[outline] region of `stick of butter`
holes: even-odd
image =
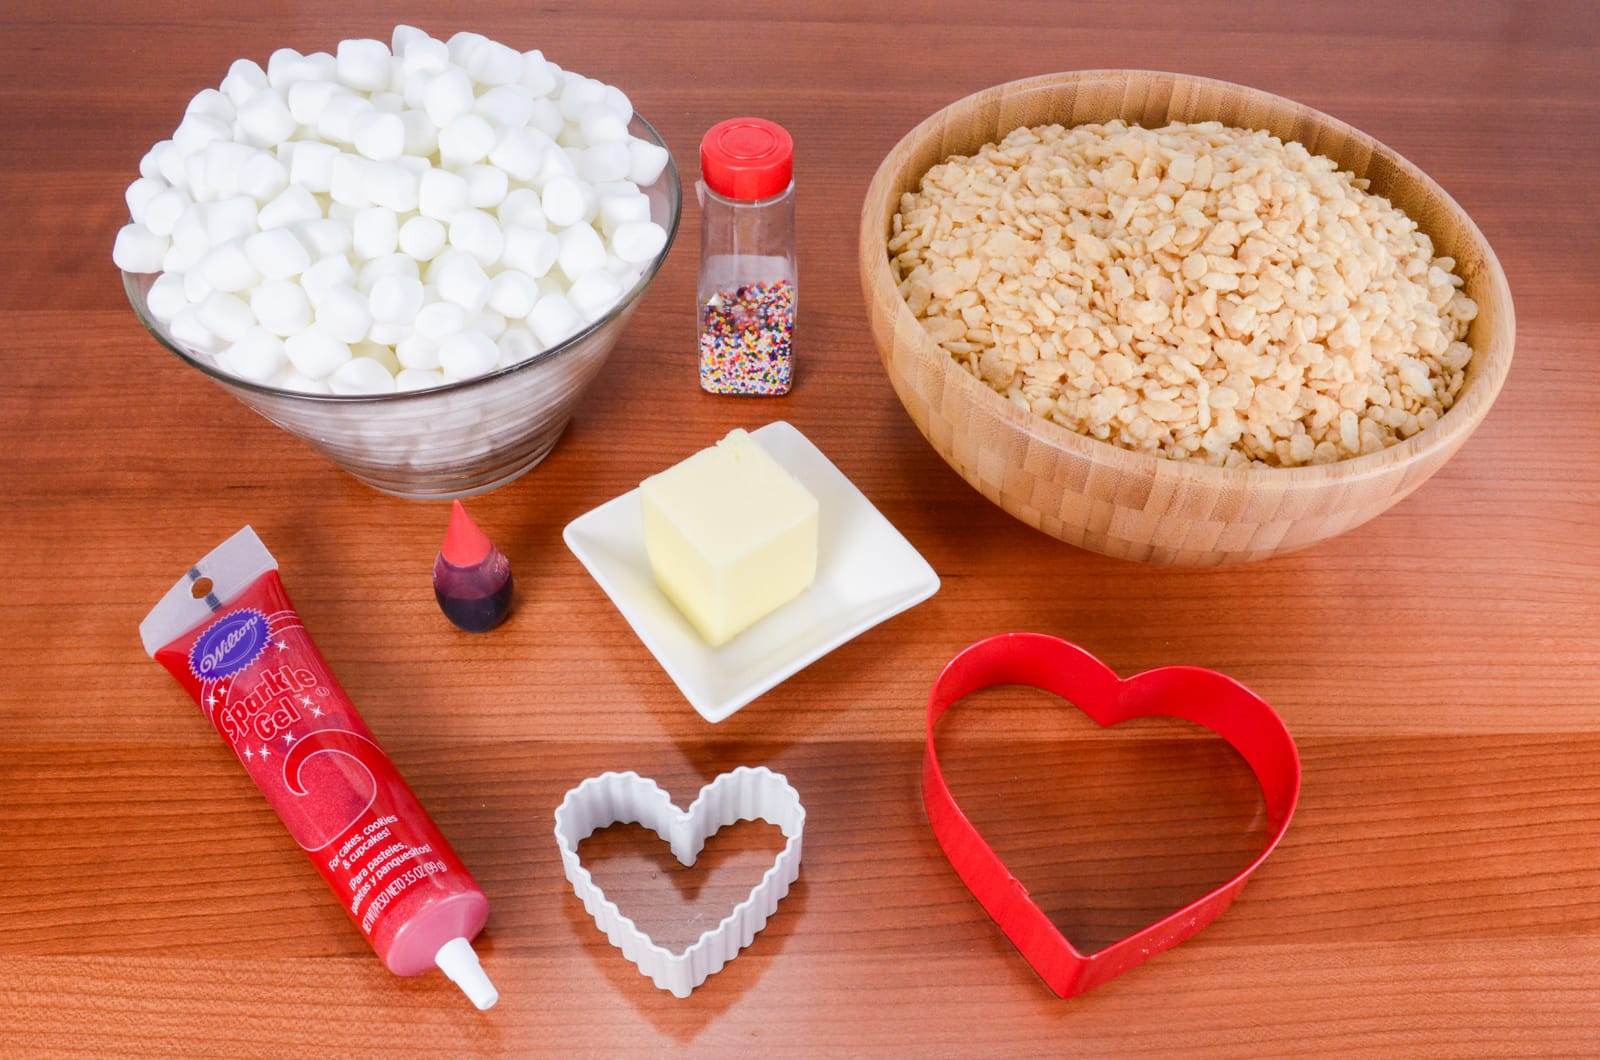
[[[798,595],[814,581],[817,555],[818,507],[815,497],[739,428],[714,445],[645,480],[640,487],[646,548],[656,582],[712,648],[719,646]]]

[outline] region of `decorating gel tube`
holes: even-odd
[[[193,565],[139,625],[145,650],[166,667],[201,707],[391,973],[412,976],[437,965],[482,1010],[499,999],[470,944],[488,918],[487,899],[372,736],[305,629],[277,575],[277,563],[248,525]]]

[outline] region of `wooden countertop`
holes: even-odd
[[[123,0],[65,6],[24,0],[0,13],[0,324],[6,363],[0,414],[0,1052],[19,1054],[461,1052],[642,1055],[668,1051],[1107,1055],[1600,1052],[1600,238],[1599,16],[1586,3],[1118,4],[758,4],[416,5],[192,5],[180,16]],[[979,86],[1043,71],[1117,65],[1189,71],[1254,85],[1324,109],[1394,146],[1447,187],[1484,229],[1510,276],[1520,327],[1512,375],[1484,426],[1440,474],[1386,516],[1309,552],[1237,570],[1180,572],[1105,560],[1038,535],[979,498],[923,444],[884,380],[866,331],[853,257],[860,197],[880,157],[920,117]],[[693,178],[699,133],[717,119],[747,111],[781,120],[796,136],[805,299],[799,387],[783,401],[716,399],[695,388],[691,331],[698,211],[567,436],[545,466],[472,507],[514,561],[522,597],[511,624],[487,638],[456,634],[440,619],[426,582],[446,511],[373,493],[233,401],[151,341],[127,309],[109,254],[138,157],[236,57],[387,33],[397,18],[445,35],[466,24],[625,87]],[[1020,628],[1076,639],[1123,673],[1180,661],[1227,671],[1273,702],[1299,741],[1306,782],[1293,828],[1235,906],[1201,936],[1083,998],[1053,999],[963,888],[933,841],[918,800],[924,697],[942,662],[975,637]],[[246,521],[275,549],[302,614],[370,724],[490,895],[494,914],[479,949],[505,1000],[479,1015],[438,975],[401,981],[386,974],[193,705],[138,646],[137,621],[184,567]],[[828,656],[716,728],[698,719],[560,540],[566,521],[734,426],[792,420],[898,525],[944,577],[939,595]],[[1039,695],[997,691],[957,708],[942,739],[953,787],[1069,937],[1100,946],[1217,884],[1252,855],[1258,799],[1241,761],[1179,722],[1104,732]],[[810,814],[801,879],[753,947],[686,1001],[655,990],[599,935],[561,878],[550,814],[567,786],[608,767],[651,774],[685,803],[702,781],[739,763],[768,763],[797,784]],[[774,829],[741,824],[687,871],[637,829],[613,829],[584,847],[602,881],[662,940],[680,944],[737,900],[778,846]]]

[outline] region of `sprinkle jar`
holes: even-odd
[[[702,177],[696,188],[702,209],[701,260],[697,291],[699,374],[701,388],[711,393],[766,396],[788,394],[793,382],[793,339],[798,309],[798,282],[795,252],[793,157],[793,139],[780,125],[760,118],[733,118],[715,125],[705,134],[700,148]]]

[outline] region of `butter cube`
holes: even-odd
[[[646,548],[657,584],[711,647],[720,646],[761,618],[798,596],[815,579],[819,511],[816,498],[742,430],[734,430],[715,445],[644,481],[640,487]]]

